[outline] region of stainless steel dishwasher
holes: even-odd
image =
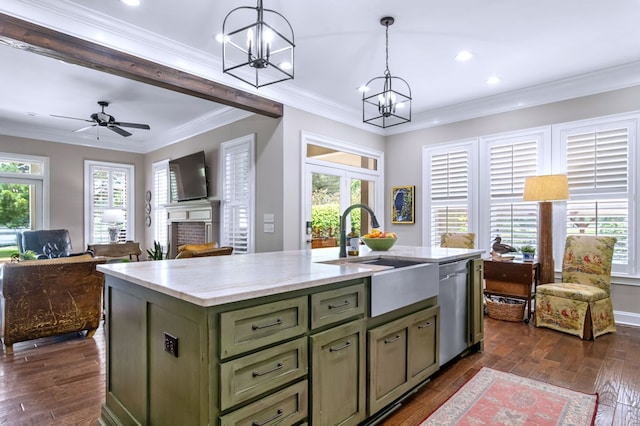
[[[439,268],[439,287],[438,300],[440,307],[440,341],[439,362],[441,366],[448,362],[467,348],[467,321],[468,309],[467,302],[468,298],[467,279],[467,260],[441,264]]]

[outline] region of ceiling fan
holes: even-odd
[[[86,119],[56,115],[50,115],[53,117],[78,120],[88,122],[93,124],[74,130],[74,132],[80,132],[96,126],[105,127],[119,134],[124,137],[127,137],[133,134],[121,128],[122,127],[126,127],[139,129],[150,130],[150,126],[146,124],[131,123],[116,121],[114,117],[104,112],[104,110],[109,104],[109,102],[103,101],[98,101],[98,105],[101,105],[102,111],[91,114],[90,119]]]

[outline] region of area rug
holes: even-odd
[[[419,426],[470,425],[565,425],[586,426],[594,424],[598,400],[598,394],[587,394],[483,367],[479,372],[424,421]]]

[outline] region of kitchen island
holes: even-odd
[[[425,296],[388,311],[371,316],[372,279],[390,273],[390,267],[352,262],[355,258],[339,259],[337,248],[308,251],[294,251],[106,265],[99,270],[106,274],[105,310],[107,396],[99,423],[104,424],[190,424],[194,425],[241,424],[359,424],[380,416],[439,368],[439,312],[436,268],[408,266],[425,272]],[[469,306],[468,348],[477,349],[482,344],[481,250],[448,249],[398,246],[387,252],[362,252],[357,261],[382,257],[435,265],[462,260],[469,263],[469,287],[476,287],[479,295]]]

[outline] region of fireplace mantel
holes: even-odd
[[[177,252],[178,244],[194,243],[197,241],[179,241],[178,236],[178,229],[181,223],[204,223],[204,234],[201,241],[196,242],[219,242],[219,228],[220,224],[219,213],[220,200],[209,199],[207,200],[200,200],[186,201],[164,205],[167,211],[169,241],[170,245],[170,257],[174,258]]]

